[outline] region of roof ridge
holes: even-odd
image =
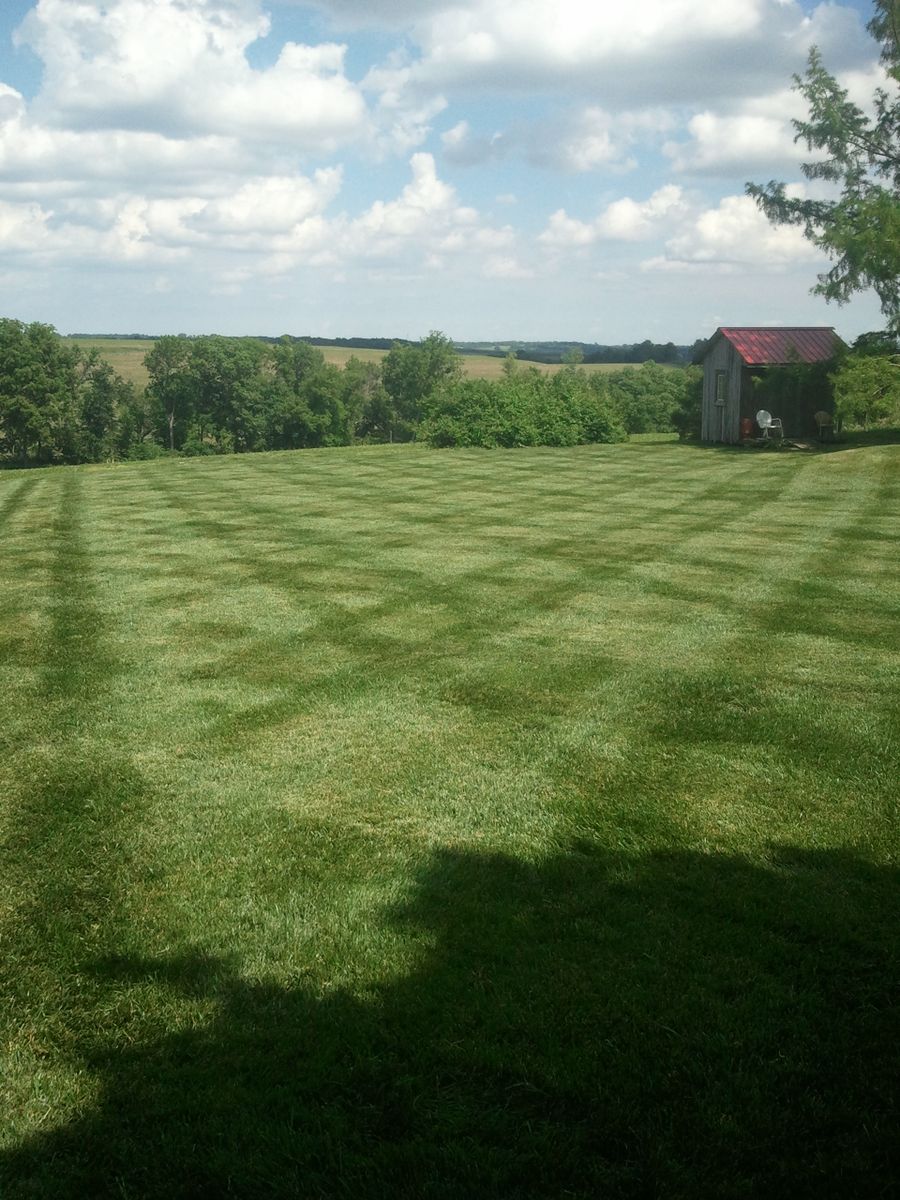
[[[765,332],[786,332],[792,330],[821,330],[834,331],[835,326],[786,326],[782,325],[774,326],[751,326],[725,325],[717,327],[720,329],[751,330]]]
[[[833,326],[720,326],[713,337],[720,337],[730,342],[747,365],[787,365],[796,361],[810,363],[828,361],[843,343]]]

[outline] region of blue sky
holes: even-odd
[[[883,324],[873,296],[862,296],[840,310],[808,294],[817,273],[827,266],[795,230],[769,226],[744,194],[744,181],[778,178],[805,189],[789,118],[804,113],[789,83],[815,42],[852,96],[865,105],[881,77],[876,48],[864,29],[872,8],[861,0],[823,4],[783,0],[507,0],[32,0],[5,0],[0,13],[0,315],[53,322],[62,332],[278,333],[417,337],[436,327],[456,339],[553,338],[617,343],[645,339],[690,342],[721,324],[834,324],[846,338]]]

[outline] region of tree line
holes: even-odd
[[[497,380],[468,379],[451,340],[435,331],[418,343],[395,343],[379,363],[351,357],[342,368],[327,362],[319,349],[305,341],[286,337],[274,342],[256,338],[161,336],[143,359],[150,379],[143,389],[121,378],[95,349],[88,352],[60,337],[50,325],[4,319],[0,321],[0,458],[23,465],[148,458],[170,453],[197,455],[418,440],[437,446],[565,445],[622,440],[630,433],[674,429],[697,384],[697,371],[665,369],[654,363],[602,374],[581,371],[574,362],[552,376],[508,358]]]
[[[141,402],[133,386],[120,378],[95,350],[87,354],[78,347],[66,344],[49,325],[4,319],[0,321],[0,450],[5,458],[17,463],[90,462],[125,456],[144,433],[135,427]]]
[[[253,338],[161,336],[143,359],[150,379],[144,389],[122,379],[95,349],[88,352],[62,338],[48,325],[0,319],[0,457],[7,463],[26,465],[151,458],[166,454],[203,455],[417,440],[437,447],[471,446],[504,447],[622,441],[631,434],[674,430],[683,438],[699,436],[702,376],[700,367],[670,368],[653,362],[602,372],[584,370],[573,353],[562,370],[548,374],[508,356],[499,379],[469,379],[451,341],[436,331],[418,343],[396,343],[378,363],[351,357],[342,368],[326,362],[321,350],[305,341],[286,337],[274,342]],[[897,341],[888,335],[865,335],[840,363],[770,371],[760,383],[760,406],[773,409],[811,387],[841,424],[900,419],[900,359]]]
[[[612,345],[603,345],[594,343],[546,341],[512,341],[502,344],[483,342],[456,342],[456,348],[459,353],[502,358],[511,354],[521,361],[549,364],[563,364],[571,360],[573,355],[581,362],[603,364],[638,364],[649,361],[684,365],[690,362],[693,347],[678,346],[671,342],[657,344],[646,338],[643,342]],[[325,343],[315,339],[318,344]]]

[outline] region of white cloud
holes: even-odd
[[[353,225],[353,237],[360,245],[367,246],[373,254],[383,254],[392,242],[407,239],[438,227],[473,224],[478,217],[474,210],[458,204],[455,190],[437,177],[434,158],[429,154],[419,152],[411,157],[412,181],[405,187],[397,200],[390,202],[377,201]]]
[[[539,242],[551,249],[581,248],[603,239],[631,242],[645,239],[656,233],[661,222],[675,218],[684,211],[685,204],[682,189],[670,184],[658,190],[642,203],[627,196],[610,203],[593,221],[587,222],[569,217],[562,208],[552,214],[546,228],[539,236]]]
[[[635,160],[626,158],[621,138],[621,129],[609,114],[596,107],[591,107],[585,111],[579,123],[567,132],[566,136],[557,142],[555,159],[573,171],[580,172],[613,165],[633,166]]]
[[[471,274],[485,273],[490,277],[525,278],[529,276],[516,257],[517,236],[510,226],[495,227],[484,223],[476,209],[460,203],[456,190],[439,178],[432,155],[420,151],[410,158],[411,180],[394,200],[376,201],[355,218],[342,214],[332,217],[317,215],[302,222],[288,234],[273,239],[272,247],[285,271],[301,263],[347,267],[377,262],[382,265],[377,278],[401,278],[405,274],[424,268],[430,271],[458,269]]]
[[[39,269],[57,266],[92,264],[95,268],[108,265],[159,264],[182,257],[185,249],[168,247],[151,236],[148,202],[139,197],[122,198],[106,221],[91,220],[72,214],[58,213],[34,202],[22,203],[0,202],[0,248],[7,257]]]
[[[587,223],[568,216],[564,209],[558,209],[551,215],[547,227],[539,236],[539,241],[546,246],[553,248],[573,248],[589,245],[597,240],[598,232],[595,223]]]
[[[455,189],[439,178],[432,155],[420,152],[410,158],[411,179],[394,199],[376,200],[355,217],[330,211],[341,192],[342,172],[335,168],[320,169],[311,175],[262,176],[248,179],[230,194],[168,196],[156,197],[126,192],[94,196],[63,197],[52,206],[31,201],[0,200],[0,248],[24,264],[65,266],[93,260],[103,264],[162,263],[190,256],[195,270],[209,269],[232,295],[245,279],[286,274],[300,267],[344,267],[379,260],[389,272],[406,272],[430,258],[453,263],[467,263],[470,270],[480,272],[486,261],[489,274],[525,277],[516,260],[516,234],[510,226],[495,227],[484,223],[475,209],[461,202]]]
[[[636,165],[630,153],[636,129],[645,121],[636,114],[613,114],[597,105],[591,105],[555,120],[535,123],[529,132],[529,158],[539,165],[577,173],[599,169],[626,170]]]
[[[387,67],[370,69],[361,85],[365,92],[377,95],[377,100],[372,117],[377,148],[382,152],[404,153],[423,142],[431,130],[431,121],[446,108],[447,102],[442,95],[422,95],[410,86],[410,67],[403,65],[403,55],[398,55]]]
[[[799,152],[794,141],[794,131],[784,111],[789,110],[786,96],[782,103],[781,115],[771,115],[749,111],[734,115],[721,115],[708,110],[695,115],[688,122],[689,142],[668,142],[663,150],[671,159],[674,170],[691,173],[716,175],[764,170],[770,173],[782,171],[797,162]]]
[[[728,195],[712,206],[704,206],[698,197],[688,197],[681,188],[668,183],[642,202],[626,196],[610,203],[592,221],[573,219],[562,208],[553,213],[538,241],[551,253],[570,252],[591,256],[599,244],[617,244],[620,256],[629,244],[656,240],[662,250],[645,257],[639,264],[641,272],[708,274],[728,274],[750,267],[764,272],[781,271],[797,265],[820,261],[821,256],[796,227],[771,225],[749,196]],[[794,184],[790,192],[809,194],[802,184]]]
[[[647,261],[644,266],[671,268],[681,264],[740,264],[764,269],[784,267],[801,262],[817,261],[822,257],[797,227],[771,225],[750,197],[733,195],[722,199],[716,207],[706,209],[694,215],[681,232],[667,242],[665,256]]]
[[[36,203],[17,204],[0,200],[0,245],[6,255],[40,252],[50,239],[48,227],[49,214]]]
[[[796,0],[636,0],[627,7],[599,0],[296,0],[294,14],[266,15],[291,0],[35,0],[19,35],[44,65],[37,89],[0,83],[0,242],[8,296],[38,295],[52,307],[33,316],[57,321],[56,297],[69,289],[81,328],[84,295],[106,306],[106,327],[126,318],[119,299],[131,288],[130,328],[187,320],[263,329],[289,312],[274,296],[290,296],[318,329],[363,317],[335,332],[365,332],[373,306],[392,333],[397,310],[428,328],[446,309],[471,325],[495,319],[489,296],[517,296],[516,312],[531,306],[531,330],[543,337],[545,321],[579,323],[599,277],[624,279],[645,298],[679,290],[677,279],[649,278],[647,272],[743,275],[749,263],[808,287],[814,253],[796,230],[774,229],[737,192],[745,178],[790,178],[804,152],[791,141],[788,81],[814,39],[855,99],[871,99],[875,50],[847,5],[823,3],[806,18]],[[582,209],[589,182],[553,178],[557,174],[607,176],[603,198]],[[636,166],[644,169],[628,195],[609,190],[608,179]],[[390,31],[386,36],[354,42],[344,32],[366,24]],[[410,161],[410,176],[397,184],[388,155]],[[322,28],[316,6],[331,17],[332,29],[319,44],[309,30]],[[540,186],[528,186],[521,162],[542,168]],[[673,185],[673,170],[691,176],[691,192]],[[495,208],[496,220],[473,208],[472,196]],[[276,45],[275,35],[291,21],[293,41]],[[118,274],[115,288],[97,280],[107,266]],[[364,60],[387,44],[395,47],[376,65]],[[217,307],[198,303],[213,293],[230,297]],[[383,307],[381,288],[393,296],[396,308]],[[707,197],[715,174],[726,181]]]
[[[584,4],[581,0],[483,0],[477,3],[452,5],[437,13],[421,32],[427,59],[435,70],[477,71],[516,59],[532,71],[556,72],[626,57],[645,57],[650,46],[660,50],[684,43],[689,37],[699,40],[712,36],[743,38],[757,30],[765,5],[759,0],[724,0],[715,6],[696,0],[640,0],[627,6],[609,3]]]
[[[804,142],[795,140],[794,119],[806,119],[808,112],[806,102],[795,90],[782,86],[766,94],[740,99],[715,109],[706,108],[692,116],[687,123],[688,141],[671,140],[662,147],[675,170],[698,175],[724,175],[764,173],[769,177],[796,170],[798,162],[815,160],[821,153],[808,150]],[[888,85],[887,75],[879,64],[870,64],[866,69],[838,73],[839,84],[848,91],[850,99],[865,111],[870,110],[874,89]]]
[[[654,231],[655,224],[672,213],[681,211],[683,204],[681,188],[673,185],[666,185],[653,194],[646,202],[638,203],[629,198],[624,198],[609,205],[596,222],[599,236],[631,241],[645,239]]]
[[[660,109],[613,114],[596,105],[588,105],[546,118],[516,122],[509,129],[486,136],[473,134],[469,121],[462,119],[441,135],[444,158],[457,165],[473,166],[506,158],[513,154],[521,155],[533,165],[548,169],[573,173],[602,170],[617,173],[632,169],[636,164],[632,151],[639,136],[649,137],[673,127],[673,117]]]
[[[466,146],[470,139],[470,126],[468,120],[461,120],[449,130],[442,134],[441,138],[444,149],[448,154],[453,154]]]
[[[56,194],[84,194],[137,183],[149,190],[175,191],[196,188],[199,181],[223,180],[223,176],[246,173],[258,156],[228,136],[178,139],[155,133],[76,131],[48,127],[32,121],[22,110],[4,120],[0,111],[0,194],[47,196],[49,190]],[[218,186],[225,190],[229,186],[221,181]]]
[[[694,100],[715,95],[724,99],[760,93],[768,81],[774,89],[802,65],[808,47],[814,41],[843,68],[871,60],[871,46],[856,12],[846,7],[822,4],[809,19],[795,0],[728,0],[634,0],[629,5],[604,0],[455,0],[417,10],[407,27],[421,53],[404,66],[405,86],[446,91],[472,86],[511,90],[580,91],[603,97],[605,107],[616,108]]]
[[[211,234],[254,234],[265,235],[287,232],[314,214],[321,213],[340,192],[342,175],[339,169],[318,170],[311,179],[303,176],[272,176],[248,180],[232,195],[211,201],[196,214],[192,223],[195,227]]]
[[[344,46],[331,43],[315,46],[286,43],[271,68],[252,69],[245,50],[268,31],[270,23],[255,0],[105,0],[40,0],[20,27],[19,36],[44,62],[43,84],[32,113],[45,124],[64,128],[134,130],[180,136],[247,136],[271,140],[290,136],[296,150],[327,150],[358,137],[367,115],[361,91],[344,75]]]

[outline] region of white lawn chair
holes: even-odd
[[[767,410],[759,410],[756,415],[756,420],[757,424],[762,431],[764,438],[768,438],[772,433],[776,434],[779,438],[783,438],[783,426],[781,418],[773,418]]]

